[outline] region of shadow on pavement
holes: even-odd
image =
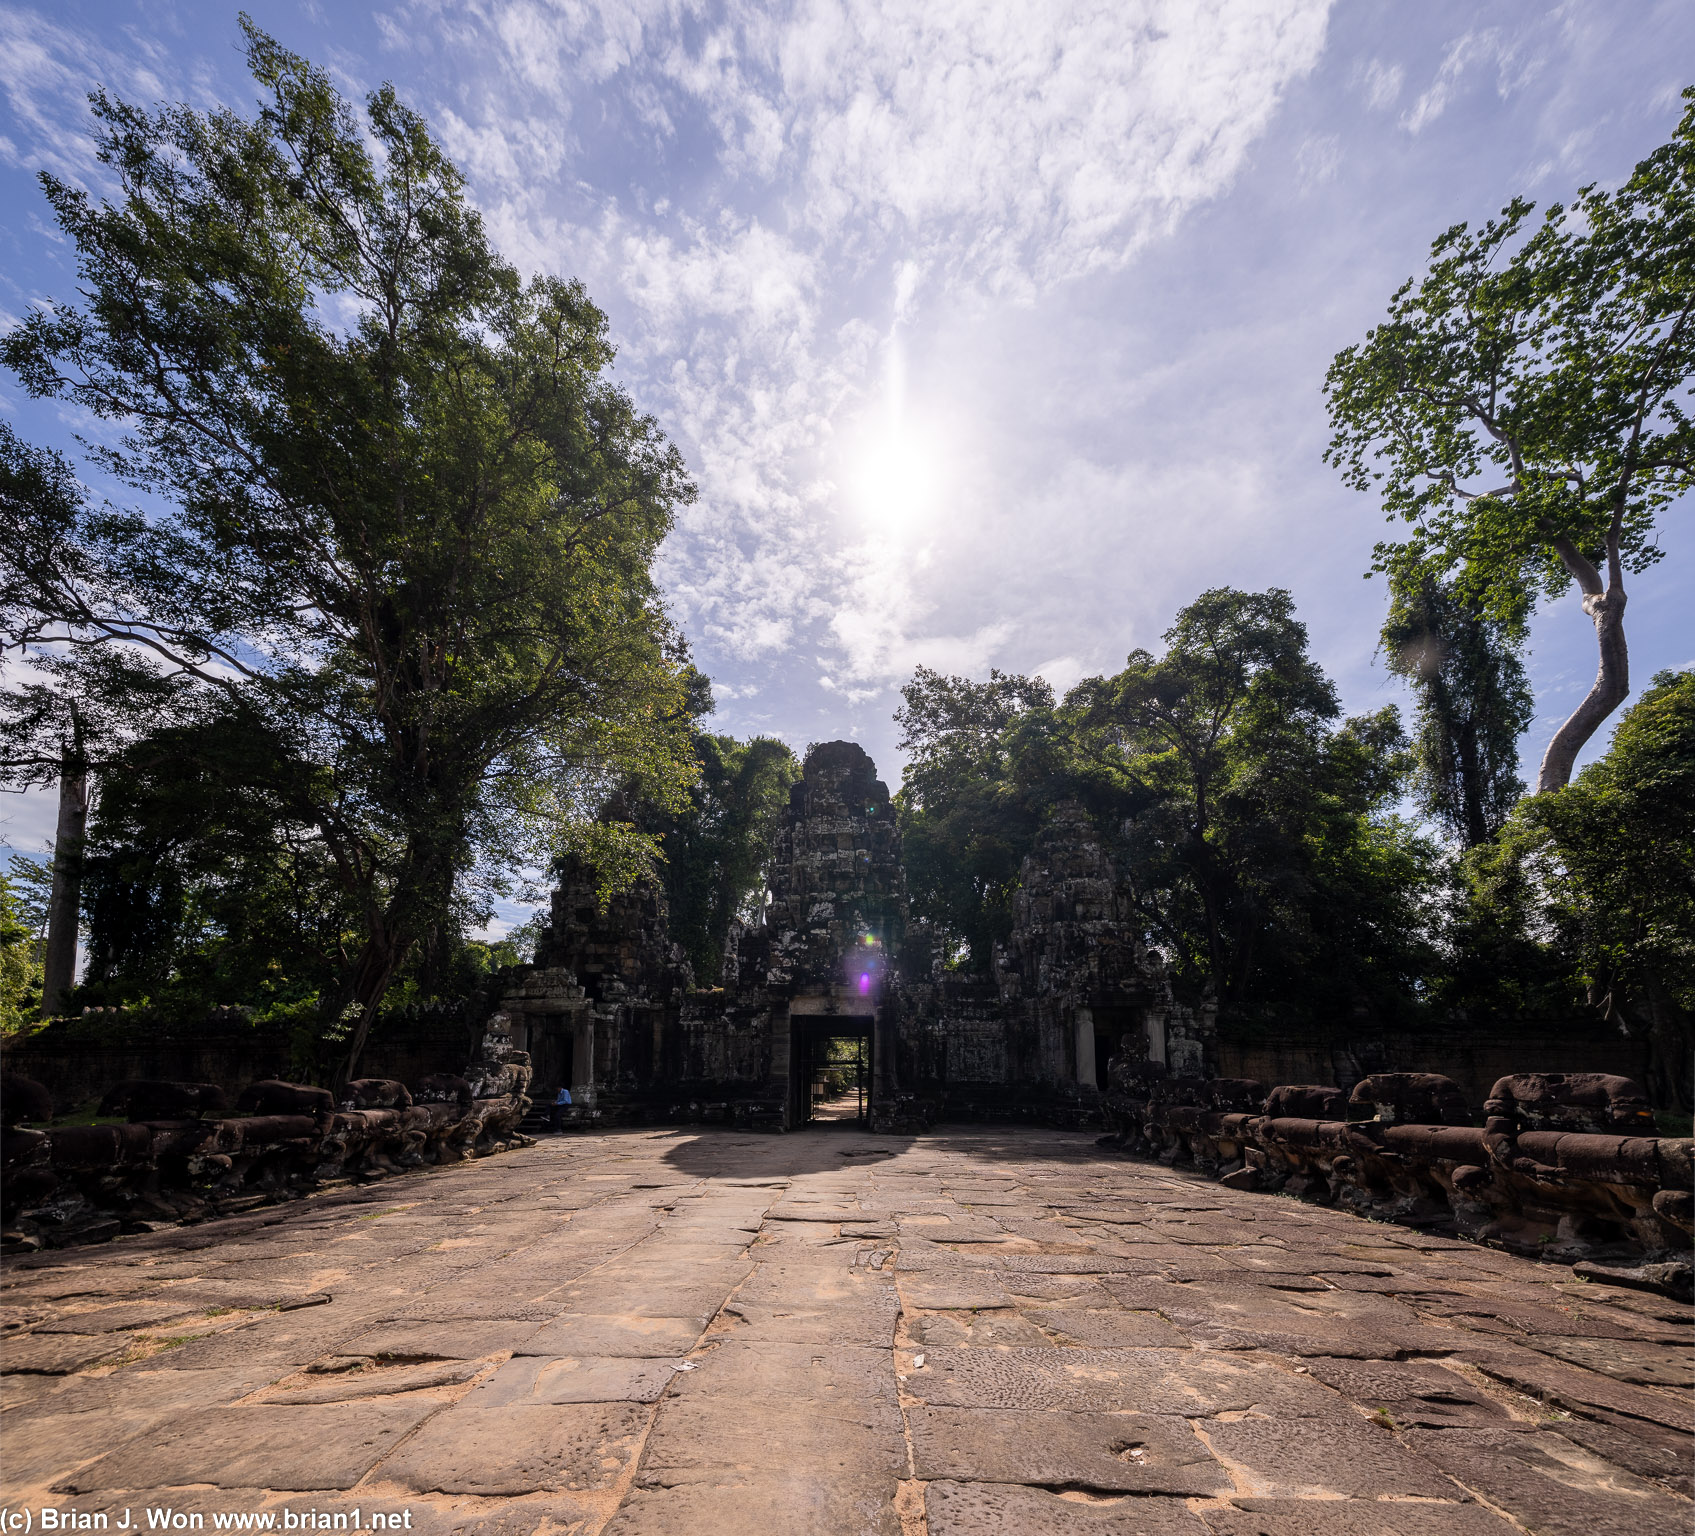
[[[943,1124],[924,1134],[877,1134],[838,1125],[813,1126],[782,1134],[705,1129],[676,1131],[676,1142],[663,1153],[664,1161],[682,1172],[699,1177],[782,1177],[896,1162],[912,1148],[941,1153],[967,1152],[973,1157],[1000,1162],[1123,1162],[1118,1154],[1095,1147],[1095,1132],[1058,1131],[1037,1127]]]
[[[678,1170],[699,1177],[739,1177],[788,1176],[865,1167],[869,1164],[891,1161],[910,1148],[917,1139],[910,1135],[882,1135],[836,1126],[823,1126],[782,1134],[714,1130],[679,1131],[676,1143],[665,1151],[663,1160]]]

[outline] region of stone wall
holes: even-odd
[[[233,1094],[249,1081],[291,1077],[295,1072],[290,1030],[253,1024],[242,1010],[224,1010],[193,1026],[172,1026],[149,1017],[145,1012],[114,1009],[51,1022],[30,1035],[6,1041],[0,1052],[0,1070],[43,1084],[61,1115],[94,1105],[114,1083],[130,1080],[181,1081],[216,1084]],[[460,1073],[475,1050],[482,1022],[478,1008],[404,1009],[380,1017],[359,1065],[366,1076],[410,1082],[433,1072]]]
[[[1345,1031],[1322,1032],[1308,1028],[1272,1031],[1264,1027],[1221,1024],[1210,1065],[1217,1075],[1273,1082],[1334,1082],[1346,1089],[1371,1072],[1436,1072],[1455,1080],[1470,1103],[1481,1104],[1499,1078],[1518,1072],[1560,1073],[1601,1072],[1649,1081],[1647,1042],[1622,1035],[1597,1018],[1569,1018],[1500,1020],[1435,1028],[1393,1029],[1360,1025]]]

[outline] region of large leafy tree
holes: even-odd
[[[1598,1007],[1609,1024],[1649,1041],[1655,1099],[1689,1108],[1695,1088],[1689,1077],[1695,1018],[1695,672],[1663,672],[1619,723],[1607,753],[1561,791],[1524,800],[1476,874],[1477,923],[1493,919],[1531,954],[1541,949],[1572,995]]]
[[[1418,701],[1413,746],[1416,794],[1422,811],[1465,847],[1475,847],[1493,838],[1525,790],[1518,773],[1518,740],[1534,716],[1532,695],[1519,652],[1518,636],[1507,626],[1481,613],[1423,567],[1391,573],[1391,606],[1381,634],[1390,669],[1408,680]]]
[[[248,62],[265,95],[256,117],[92,99],[113,194],[103,199],[43,174],[46,197],[79,258],[80,300],[38,310],[6,337],[3,357],[33,395],[63,398],[113,427],[91,450],[100,466],[149,498],[133,509],[46,495],[19,504],[3,582],[12,643],[27,647],[49,685],[74,696],[98,668],[154,712],[162,691],[187,702],[222,695],[300,767],[314,826],[362,934],[326,1001],[326,1014],[351,1021],[350,1070],[396,970],[474,872],[542,856],[564,826],[628,846],[637,833],[589,815],[613,786],[638,782],[651,800],[675,800],[692,775],[682,654],[655,594],[650,561],[691,487],[675,450],[607,376],[613,355],[604,318],[574,281],[522,277],[493,251],[457,173],[418,117],[383,87],[357,113],[322,74],[245,22]]]
[[[660,838],[672,936],[682,945],[701,984],[716,985],[722,969],[732,921],[753,916],[750,904],[763,890],[774,832],[791,787],[801,774],[792,749],[778,739],[758,736],[742,742],[726,735],[699,732],[694,742],[700,773],[683,806],[644,823]]]
[[[191,1024],[220,1004],[243,1004],[262,1016],[284,1015],[309,1032],[318,1000],[330,993],[362,942],[360,918],[313,816],[320,769],[281,750],[259,722],[226,705],[197,720],[158,727],[133,742],[101,768],[101,790],[89,829],[83,879],[89,954],[84,982],[73,995],[76,1005],[146,1004],[151,1015]],[[387,994],[387,1003],[462,999],[477,987],[494,958],[491,947],[466,937],[466,928],[488,918],[461,889],[452,906],[417,941]],[[335,1049],[335,1031],[312,1048],[314,1057]]]
[[[1043,681],[993,674],[985,684],[919,670],[896,717],[912,756],[899,797],[905,866],[914,907],[979,970],[1008,929],[1022,863],[1052,806],[1064,798],[1082,804],[1110,850],[1144,938],[1172,958],[1176,980],[1192,998],[1210,995],[1243,1017],[1337,1017],[1363,1005],[1380,1011],[1409,1007],[1434,956],[1422,907],[1435,884],[1434,849],[1392,815],[1402,776],[1403,738],[1393,710],[1341,723],[1333,686],[1310,657],[1288,593],[1207,592],[1177,615],[1160,656],[1140,649],[1116,677],[1087,679],[1057,704]]]
[[[1171,953],[1179,979],[1239,1013],[1334,1014],[1362,1006],[1387,1008],[1411,999],[1429,955],[1417,904],[1432,882],[1433,851],[1391,814],[1401,777],[1404,738],[1393,708],[1342,723],[1334,687],[1307,651],[1306,633],[1285,590],[1251,593],[1216,588],[1180,612],[1160,657],[1139,649],[1118,676],[1085,682],[1066,702],[1079,711],[1078,749],[1125,783],[1127,814],[1119,830],[1123,872],[1152,938]]]
[[[224,706],[201,720],[165,726],[143,735],[106,766],[89,836],[85,875],[90,953],[79,1002],[104,1004],[147,1002],[163,1014],[191,1021],[221,1003],[243,1003],[262,1010],[279,1003],[301,1005],[331,992],[361,942],[360,922],[314,819],[313,768],[279,749],[260,723]]]
[[[1396,291],[1384,321],[1333,359],[1325,384],[1334,434],[1327,456],[1352,487],[1377,497],[1389,519],[1411,526],[1404,542],[1378,545],[1378,568],[1426,574],[1493,621],[1517,627],[1537,600],[1577,587],[1598,641],[1596,683],[1548,744],[1537,779],[1539,792],[1567,784],[1577,753],[1629,693],[1625,576],[1659,557],[1652,535],[1657,515],[1691,486],[1695,460],[1690,408],[1695,365],[1695,90],[1672,139],[1643,161],[1616,192],[1590,186],[1534,221],[1532,204],[1519,198],[1476,230],[1459,223],[1434,241],[1427,274]]]
[[[980,971],[988,968],[994,943],[1005,938],[1011,928],[1011,904],[1022,860],[1039,825],[1041,795],[1032,793],[1033,729],[1037,719],[1051,725],[1054,696],[1044,679],[993,671],[984,683],[919,667],[902,690],[903,702],[894,715],[909,762],[895,800],[912,912],[931,922],[945,954]]]

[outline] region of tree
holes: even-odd
[[[1255,738],[1247,755],[1282,768],[1304,757],[1325,723],[1340,712],[1333,687],[1306,654],[1305,628],[1294,620],[1291,595],[1279,588],[1259,595],[1214,588],[1183,610],[1163,637],[1168,650],[1162,659],[1137,649],[1121,674],[1094,688],[1090,722],[1125,761],[1133,777],[1153,788],[1165,806],[1180,806],[1181,827],[1161,836],[1184,868],[1200,905],[1208,976],[1222,993],[1231,993],[1251,962],[1254,924],[1249,906],[1232,898],[1233,883],[1221,857],[1217,822],[1222,794],[1233,786],[1250,737]]]
[[[87,972],[74,997],[77,1004],[145,1006],[151,1016],[192,1024],[223,1004],[243,1005],[261,1017],[285,1013],[308,1033],[318,1002],[330,993],[361,944],[360,922],[313,817],[315,768],[294,760],[253,720],[226,706],[197,721],[165,726],[144,735],[108,764],[88,836],[86,863]],[[459,892],[451,910],[415,944],[385,996],[385,1005],[466,999],[495,965],[518,961],[516,945],[468,940],[466,930],[490,916]],[[335,1028],[320,1037],[326,1047],[344,1032]]]
[[[1122,780],[1127,813],[1116,832],[1122,869],[1151,939],[1170,952],[1179,982],[1241,1014],[1273,1012],[1336,1015],[1362,1006],[1383,1010],[1410,1002],[1431,952],[1417,908],[1433,877],[1434,851],[1389,811],[1400,786],[1404,738],[1393,708],[1341,723],[1335,689],[1310,656],[1288,592],[1206,592],[1177,616],[1161,658],[1138,649],[1118,676],[1081,683],[1065,703],[1078,712],[1078,750]]]
[[[39,1015],[43,975],[42,956],[44,947],[50,874],[37,864],[13,854],[7,870],[0,873],[0,1037],[20,1031]]]
[[[1398,568],[1391,573],[1391,606],[1381,634],[1390,670],[1409,680],[1419,701],[1413,744],[1416,792],[1422,811],[1466,847],[1477,847],[1494,836],[1525,789],[1518,775],[1518,739],[1534,718],[1532,695],[1514,636],[1509,627],[1483,616],[1459,597],[1452,584],[1439,581],[1427,569],[1414,569],[1404,574]]]
[[[1033,757],[1029,736],[1016,728],[1037,716],[1050,719],[1055,697],[1045,680],[993,671],[985,684],[919,667],[902,690],[903,702],[893,718],[901,730],[900,748],[911,755],[895,802],[912,913],[933,923],[944,953],[986,972],[994,945],[1011,931],[1011,903],[1023,856],[1028,852],[1040,823],[1041,796],[1031,796],[1027,777]]]
[[[1484,867],[1480,894],[1498,908],[1516,897],[1520,925],[1548,951],[1569,985],[1619,1030],[1648,1040],[1655,1101],[1690,1108],[1693,1088],[1689,1078],[1695,1014],[1695,672],[1664,672],[1619,723],[1607,753],[1564,789],[1524,800],[1502,834],[1500,847]]]
[[[329,994],[360,945],[359,914],[340,881],[313,815],[312,769],[281,750],[260,722],[227,705],[194,722],[164,726],[138,739],[109,765],[90,831],[86,864],[89,955],[79,1002],[110,1005],[145,1002],[164,1015],[192,1023],[222,1004],[246,1004],[261,1013],[278,1004],[302,1004]]]
[[[646,825],[659,836],[664,859],[662,871],[669,907],[671,933],[686,952],[700,982],[714,985],[722,969],[731,921],[752,916],[748,901],[762,891],[777,820],[788,801],[789,787],[800,778],[800,767],[788,745],[772,737],[755,737],[743,743],[729,736],[700,732],[694,742],[700,773],[682,810],[657,816]]]
[[[61,1013],[75,976],[79,932],[84,843],[89,805],[91,762],[90,713],[100,713],[100,700],[28,681],[0,692],[0,779],[17,789],[57,783],[59,802],[42,956],[43,977],[38,997],[43,1018]],[[62,526],[80,504],[81,492],[67,464],[57,455],[33,450],[19,440],[8,423],[0,422],[0,511],[7,527],[23,528],[33,521]],[[29,581],[19,566],[0,561],[0,635],[26,634],[35,617]]]
[[[1081,804],[1111,854],[1143,939],[1169,955],[1176,984],[1189,998],[1213,997],[1240,1017],[1336,1018],[1363,1006],[1379,1013],[1411,1009],[1435,957],[1427,911],[1436,881],[1436,849],[1392,814],[1404,770],[1404,741],[1394,709],[1340,723],[1335,690],[1310,656],[1288,592],[1207,591],[1178,615],[1160,657],[1138,649],[1117,677],[1086,679],[1057,704],[1043,681],[992,673],[986,684],[919,670],[896,717],[912,760],[898,798],[912,910],[931,919],[946,944],[980,970],[1009,930],[1021,866],[1050,811],[1063,799]]]
[[[1412,525],[1406,541],[1378,545],[1376,567],[1453,583],[1457,599],[1498,624],[1518,628],[1539,596],[1554,597],[1576,583],[1597,637],[1599,664],[1595,685],[1550,741],[1538,775],[1538,792],[1566,785],[1579,750],[1629,693],[1625,576],[1659,558],[1652,534],[1658,512],[1688,489],[1695,471],[1695,433],[1690,420],[1692,366],[1695,362],[1695,93],[1671,140],[1644,160],[1616,193],[1585,186],[1568,209],[1556,203],[1532,226],[1533,204],[1517,198],[1476,232],[1459,223],[1434,241],[1428,272],[1395,292],[1385,321],[1334,358],[1324,383],[1334,435],[1326,456],[1352,488],[1378,496],[1389,519]]]
[[[151,711],[162,693],[190,708],[220,695],[248,715],[301,766],[314,825],[363,935],[326,1002],[326,1016],[351,1020],[350,1071],[393,976],[467,880],[545,857],[564,829],[639,856],[653,846],[630,826],[597,823],[592,814],[615,786],[637,781],[653,801],[675,802],[692,775],[680,647],[654,588],[650,564],[679,504],[694,494],[674,447],[607,377],[613,354],[604,317],[576,282],[521,276],[493,252],[456,172],[419,118],[382,87],[357,115],[328,79],[244,21],[249,66],[267,94],[255,118],[172,106],[151,113],[96,92],[101,156],[119,190],[104,202],[43,173],[53,214],[77,250],[83,303],[38,310],[4,338],[3,357],[33,395],[66,399],[122,433],[90,449],[101,467],[153,498],[144,508],[89,507],[79,495],[26,498],[0,576],[12,644],[28,647],[39,673],[72,697],[103,676]]]

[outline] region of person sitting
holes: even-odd
[[[560,1086],[550,1111],[550,1128],[555,1132],[563,1132],[564,1111],[572,1105],[572,1099],[568,1087]]]

